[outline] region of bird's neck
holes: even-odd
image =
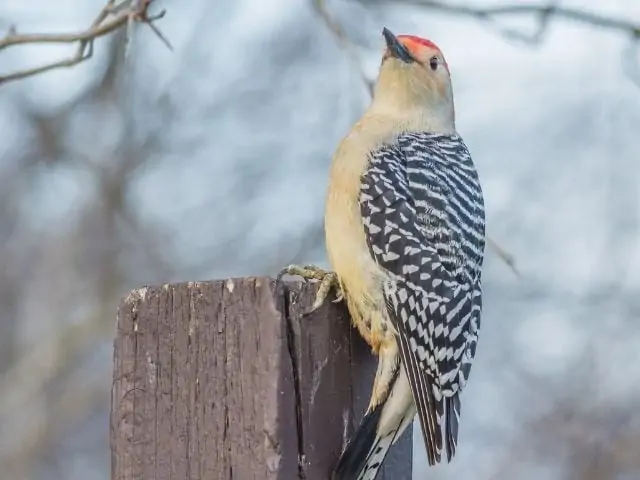
[[[391,101],[375,101],[370,105],[369,114],[373,116],[386,118],[397,125],[398,130],[407,131],[423,131],[433,133],[451,134],[455,133],[455,122],[453,113],[444,112],[438,108],[410,105],[403,106]]]
[[[436,133],[455,133],[455,116],[452,91],[450,87],[447,92],[443,92],[445,96],[437,96],[431,91],[421,85],[412,84],[405,76],[397,75],[397,72],[386,72],[381,72],[375,89],[372,103],[369,110],[373,114],[397,119],[398,122],[406,123],[415,130],[426,131]]]

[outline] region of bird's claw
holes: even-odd
[[[302,312],[302,316],[306,316],[317,310],[325,301],[332,287],[335,289],[336,298],[331,302],[338,303],[344,299],[344,295],[336,273],[326,271],[321,268],[314,265],[306,265],[302,266],[294,265],[290,265],[281,271],[277,277],[279,281],[284,274],[302,277],[306,281],[319,281],[320,283],[313,303],[311,307]]]

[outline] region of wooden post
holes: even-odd
[[[357,425],[367,403],[376,362],[365,343],[350,326],[345,306],[329,302],[308,317],[300,315],[311,303],[316,286],[297,283],[281,283],[269,278],[247,278],[205,282],[195,282],[137,289],[129,294],[119,308],[115,343],[111,415],[112,479],[241,480],[327,480],[346,439]],[[410,427],[388,456],[381,479],[411,480],[412,454]]]

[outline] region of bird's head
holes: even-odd
[[[447,131],[455,129],[453,95],[449,68],[441,51],[433,42],[419,37],[407,35],[395,35],[385,27],[382,33],[386,43],[379,74],[374,91],[374,103],[387,110],[395,110],[400,114],[413,112],[424,117],[425,122],[430,129]]]

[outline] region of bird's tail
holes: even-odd
[[[332,480],[374,480],[392,444],[397,440],[412,421],[416,411],[404,371],[401,369],[395,379],[386,400],[371,409],[366,413],[354,435],[343,452],[333,473]]]
[[[351,438],[340,458],[332,476],[332,480],[341,480],[366,478],[367,477],[357,476],[364,468],[377,450],[379,445],[383,447],[381,451],[383,459],[389,447],[384,441],[381,445],[380,439],[376,433],[378,424],[384,404],[380,404],[371,411],[365,414],[353,438]]]

